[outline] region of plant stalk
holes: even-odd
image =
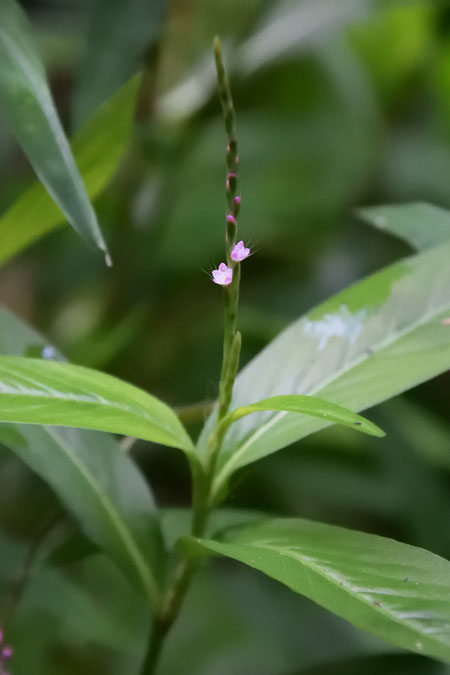
[[[217,418],[215,427],[208,440],[208,450],[205,466],[191,464],[192,482],[193,490],[191,535],[199,538],[204,536],[213,505],[211,498],[212,488],[217,460],[226,430],[226,425],[220,424],[230,409],[234,383],[238,369],[241,346],[241,335],[237,328],[237,318],[239,299],[240,275],[240,264],[232,261],[231,252],[236,243],[237,227],[237,220],[240,208],[240,197],[238,197],[238,161],[236,130],[234,109],[228,77],[223,61],[220,41],[216,36],[214,44],[218,86],[228,140],[226,159],[227,168],[226,189],[227,208],[226,229],[226,251],[227,265],[233,269],[233,279],[229,286],[224,288],[224,334],[222,366],[219,387],[219,401]],[[198,561],[187,554],[182,553],[174,572],[171,584],[154,619],[141,675],[153,675],[158,664],[164,642],[179,613],[192,579],[199,565]]]

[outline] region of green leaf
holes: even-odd
[[[365,222],[404,240],[417,250],[425,250],[450,240],[450,212],[446,210],[427,203],[412,203],[410,204],[394,205],[370,207],[359,209],[357,213]]]
[[[96,216],[79,173],[52,100],[43,65],[33,43],[26,16],[15,0],[2,0],[0,7],[0,103],[8,122],[41,181],[73,227],[89,244],[99,247],[108,256],[107,249],[98,225]]]
[[[317,395],[331,402],[356,411],[375,405],[447,370],[450,366],[450,327],[445,320],[450,316],[450,242],[404,260],[377,273],[341,292],[292,324],[243,369],[237,378],[232,403],[232,408],[244,406],[253,399],[284,394]],[[220,491],[230,476],[236,469],[274,452],[326,426],[327,422],[286,412],[256,413],[232,425],[224,441],[215,482],[215,492]],[[214,414],[203,430],[199,443],[199,454],[204,454],[214,421]]]
[[[72,149],[91,199],[99,195],[111,179],[124,152],[130,137],[135,101],[140,79],[136,77],[131,80],[106,103],[93,116],[74,137]],[[0,263],[4,262],[43,235],[64,223],[64,215],[40,183],[36,181],[9,209],[0,219]]]
[[[277,519],[254,525],[226,531],[224,541],[185,539],[184,545],[195,551],[216,553],[235,559],[263,572],[350,622],[358,628],[374,634],[402,648],[450,661],[450,563],[427,551],[381,537],[299,519]]]
[[[162,538],[154,502],[149,487],[132,461],[121,449],[113,437],[102,433],[50,427],[34,427],[27,425],[6,425],[0,424],[0,441],[14,452],[45,481],[51,486],[62,502],[81,524],[83,530],[94,543],[104,550],[133,585],[147,597],[153,600],[157,599],[161,582],[163,549]],[[6,310],[0,307],[0,352],[19,354],[26,352],[30,347],[42,349],[46,344],[42,337]]]
[[[75,92],[74,109],[74,118],[76,127],[134,73],[140,65],[143,55],[152,47],[159,36],[167,4],[166,0],[127,0],[95,0],[92,4],[86,47],[81,66],[78,84]]]
[[[247,415],[262,411],[282,411],[303,414],[343,425],[369,435],[381,437],[385,435],[381,429],[365,418],[347,409],[319,398],[311,396],[291,395],[285,395],[268,398],[253,404],[237,408],[228,414],[220,424],[227,429],[233,423]]]
[[[142,390],[112,376],[87,368],[66,363],[28,358],[0,356],[0,421],[33,424],[55,425],[113,432],[179,448],[189,453],[192,449],[192,442],[174,412],[164,403]]]

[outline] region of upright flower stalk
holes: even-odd
[[[214,41],[214,50],[219,94],[223,112],[227,137],[226,160],[227,174],[225,183],[227,208],[225,233],[226,247],[227,267],[231,272],[231,281],[224,286],[224,293],[225,313],[223,354],[222,367],[219,388],[219,401],[216,427],[209,440],[208,469],[210,475],[214,470],[216,461],[223,439],[220,429],[220,423],[227,413],[231,402],[233,386],[239,363],[241,344],[241,336],[237,329],[237,316],[239,300],[240,276],[240,262],[249,255],[249,249],[245,248],[243,242],[236,243],[241,198],[238,192],[238,172],[239,168],[238,145],[236,131],[235,113],[228,76],[224,65],[220,40],[216,37]]]
[[[237,315],[239,299],[240,273],[240,263],[248,257],[250,252],[242,240],[237,242],[237,223],[242,199],[238,193],[238,174],[239,162],[235,123],[235,115],[228,77],[224,66],[220,41],[214,38],[214,49],[219,93],[224,116],[227,137],[226,160],[226,199],[227,209],[225,221],[226,262],[222,262],[212,273],[212,282],[223,287],[225,311],[223,353],[216,424],[208,440],[208,453],[204,465],[199,460],[191,462],[192,481],[193,485],[191,535],[201,538],[205,533],[211,511],[214,506],[211,494],[216,464],[227,426],[221,423],[229,411],[235,378],[237,373],[241,348],[241,335],[237,328]],[[157,664],[165,637],[176,619],[193,576],[197,568],[197,562],[187,555],[181,554],[170,583],[164,595],[161,605],[155,614],[147,653],[140,675],[149,675],[153,674]]]

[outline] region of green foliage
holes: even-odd
[[[313,396],[287,395],[272,397],[234,410],[225,417],[222,422],[223,427],[227,429],[232,424],[243,417],[256,412],[265,411],[273,411],[292,412],[322,419],[347,426],[360,432],[379,437],[384,436],[384,432],[368,420],[346,409]]]
[[[450,269],[448,265],[449,244],[444,244],[392,266],[342,292],[290,326],[244,369],[237,379],[232,405],[239,408],[258,395],[300,394],[318,395],[333,403],[355,410],[366,409],[450,368],[449,328],[443,322],[450,310]],[[224,442],[216,484],[217,492],[236,469],[267,455],[326,426],[326,422],[282,412],[275,412],[270,415],[259,413],[233,425]],[[212,417],[200,439],[202,450],[213,421]],[[386,297],[386,281],[390,286],[390,294]]]
[[[154,502],[150,491],[139,472],[112,437],[105,434],[67,430],[51,427],[35,428],[24,425],[0,425],[0,441],[18,455],[25,463],[51,486],[64,504],[77,519],[86,533],[100,548],[104,550],[139,590],[155,601],[159,593],[158,587],[162,577],[162,542]],[[46,345],[41,336],[3,309],[0,314],[1,352],[13,354],[22,353],[31,345]],[[22,363],[25,359],[2,356],[1,360]],[[43,366],[53,365],[41,361]]]
[[[296,592],[307,596],[360,628],[371,632],[398,646],[450,661],[450,563],[426,551],[381,537],[298,519],[278,519],[226,532],[224,541],[202,540],[186,540],[184,545],[195,551],[212,552],[236,559],[276,579]]]
[[[111,179],[130,139],[131,125],[137,90],[139,83],[139,77],[135,77],[106,102],[79,131],[73,139],[73,152],[91,200],[98,196]],[[64,222],[64,216],[40,183],[36,182],[0,217],[0,235],[2,243],[0,254],[0,262],[3,263],[42,236]]]
[[[81,66],[73,106],[76,127],[135,73],[145,52],[149,54],[159,37],[166,8],[166,0],[132,0],[125,3],[120,0],[95,0],[92,4],[86,47]]]
[[[35,424],[49,424],[114,432],[179,448],[190,454],[193,447],[189,437],[173,411],[158,399],[135,387],[118,379],[95,370],[60,362],[28,358],[0,356],[0,417],[1,421]]]
[[[420,250],[425,250],[432,247],[450,240],[450,215],[447,210],[425,203],[381,206],[362,209],[357,212],[363,220],[372,225],[404,240],[414,248]]]
[[[365,673],[448,675],[448,667],[423,655],[449,661],[449,564],[424,548],[448,558],[448,405],[450,257],[447,61],[450,48],[447,11],[441,3],[356,0],[209,1],[196,3],[74,1],[51,4],[36,0],[30,13],[41,62],[18,4],[5,0],[0,11],[1,90],[11,131],[53,154],[55,113],[42,61],[62,119],[89,120],[73,138],[72,150],[88,194],[107,228],[115,265],[109,272],[66,230],[24,253],[27,247],[69,217],[37,181],[21,195],[29,176],[6,125],[0,126],[0,240],[0,262],[23,253],[2,270],[0,296],[16,313],[28,316],[50,337],[48,341],[6,310],[0,310],[0,622],[17,654],[12,671],[46,675],[151,673],[162,639],[179,613],[157,669],[163,675],[179,675],[180,667],[197,675],[240,673],[326,675]],[[241,371],[235,384],[232,405],[215,426],[221,351],[220,291],[201,274],[223,259],[224,136],[214,84],[211,36],[221,35],[236,109],[239,150],[239,236],[256,254],[242,265],[242,306],[236,325],[242,335]],[[370,413],[377,425],[356,414],[427,380],[423,387]],[[215,552],[246,564],[202,565],[203,557]],[[41,522],[57,509],[61,516],[43,539]],[[59,344],[72,362],[103,369],[111,376],[66,362],[52,344]],[[359,215],[375,229],[363,228],[349,217],[360,204]],[[419,654],[392,653],[386,641]],[[151,616],[153,641],[143,662]],[[176,412],[145,391],[179,405]],[[125,434],[121,444],[110,435],[83,428]],[[404,260],[405,242],[419,253]],[[183,425],[200,438],[195,449]],[[166,449],[163,444],[181,448],[189,459]],[[273,521],[276,512],[296,517]],[[142,66],[143,72],[115,91]],[[17,105],[25,95],[31,107]]]
[[[16,0],[3,0],[0,10],[0,58],[2,65],[0,76],[0,101],[5,115],[17,138],[42,182],[67,219],[87,242],[107,252],[106,246],[99,228],[96,217],[77,169],[51,97],[42,63],[32,41],[26,18]]]

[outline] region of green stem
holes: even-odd
[[[223,357],[219,389],[219,405],[216,425],[208,441],[208,453],[205,467],[191,463],[193,494],[191,535],[199,538],[204,536],[212,508],[212,486],[215,475],[216,463],[227,427],[221,423],[229,411],[234,383],[238,367],[241,347],[241,335],[237,329],[237,318],[239,299],[240,275],[240,265],[231,259],[231,252],[236,242],[237,228],[237,219],[240,208],[240,200],[237,195],[238,183],[238,158],[234,108],[228,78],[222,57],[222,52],[219,38],[214,38],[214,45],[219,93],[223,111],[228,139],[226,193],[228,210],[226,221],[226,251],[227,263],[233,270],[233,278],[231,284],[224,289],[225,303],[225,311]],[[154,619],[147,652],[140,675],[154,675],[165,639],[179,613],[193,576],[197,570],[198,562],[186,554],[182,554],[176,567],[170,586]]]

